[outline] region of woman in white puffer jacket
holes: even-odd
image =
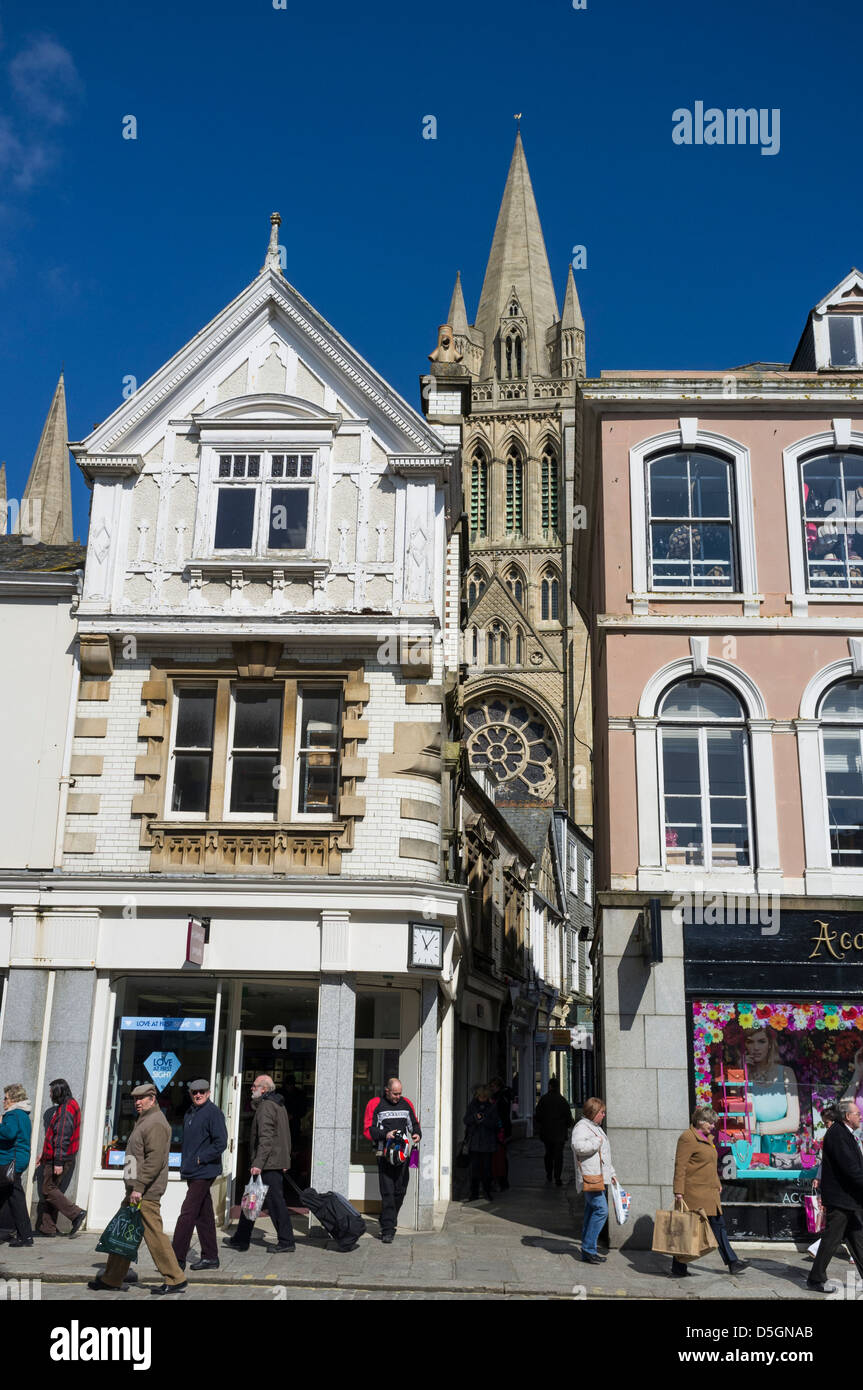
[[[601,1125],[606,1113],[605,1101],[597,1097],[591,1097],[584,1103],[583,1116],[573,1128],[571,1139],[575,1165],[577,1191],[584,1191],[584,1216],[582,1236],[582,1261],[594,1264],[603,1262],[605,1257],[598,1255],[597,1240],[608,1218],[608,1203],[604,1186],[609,1183],[616,1184],[617,1180],[611,1157],[609,1140]]]

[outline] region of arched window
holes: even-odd
[[[660,702],[660,794],[663,816],[665,864],[670,867],[701,867],[707,870],[750,867],[751,825],[749,757],[743,706],[735,694],[715,680],[696,677],[674,684]]]
[[[520,314],[520,309],[517,300],[514,299],[510,302],[509,313],[511,317],[518,317]]]
[[[504,342],[504,367],[503,376],[509,379],[522,378],[522,340],[521,335],[517,330],[513,329],[506,334]]]
[[[472,539],[487,537],[488,519],[488,462],[482,449],[476,448],[471,459],[470,525]]]
[[[517,627],[515,631],[515,648],[514,663],[517,667],[523,665],[523,634],[521,628]]]
[[[505,582],[507,587],[515,600],[520,606],[524,607],[525,587],[524,575],[519,565],[513,564],[507,570],[505,574]]]
[[[524,464],[517,445],[511,445],[506,458],[506,494],[505,499],[506,531],[511,534],[519,534],[523,533],[524,513],[524,491],[523,487],[524,475]]]
[[[834,867],[863,868],[863,679],[850,679],[833,686],[823,697],[819,711],[822,722],[822,735],[831,859]]]
[[[467,580],[467,596],[468,608],[471,609],[484,592],[487,586],[487,580],[484,572],[481,568],[476,567],[469,572]]]
[[[863,590],[863,454],[851,452],[830,452],[811,457],[800,464],[804,550],[806,561],[808,590]]]
[[[475,626],[470,629],[471,635],[470,643],[471,661],[476,666],[478,662],[478,630]]]
[[[492,624],[487,633],[487,664],[492,665],[507,665],[509,661],[509,636],[506,628],[501,622],[496,620]]]
[[[559,487],[557,455],[553,445],[547,442],[543,449],[541,460],[541,507],[542,527],[545,532],[557,532],[558,524]]]
[[[547,570],[543,576],[541,584],[541,617],[543,621],[559,621],[559,579],[555,570]]]
[[[731,460],[703,451],[688,450],[664,454],[647,462],[647,490],[650,578],[650,589],[703,588],[733,590],[737,589],[734,535],[734,470]]]

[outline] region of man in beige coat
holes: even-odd
[[[156,1087],[149,1082],[135,1088],[132,1093],[138,1117],[127,1144],[124,1176],[127,1193],[126,1205],[139,1205],[144,1227],[144,1241],[164,1283],[151,1289],[151,1293],[159,1295],[179,1293],[187,1289],[188,1284],[174,1254],[171,1244],[162,1227],[160,1200],[167,1187],[171,1133],[170,1125],[158,1106]],[[104,1274],[87,1284],[92,1291],[121,1289],[131,1261],[118,1255],[109,1254]]]

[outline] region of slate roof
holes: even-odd
[[[12,571],[53,572],[72,571],[85,568],[86,546],[75,542],[57,545],[26,544],[20,536],[0,536],[0,570]]]

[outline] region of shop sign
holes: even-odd
[[[568,1048],[572,1046],[571,1030],[567,1028],[555,1028],[550,1031],[550,1042],[552,1047],[563,1047]]]
[[[189,1018],[154,1016],[122,1016],[120,1022],[120,1030],[125,1031],[143,1031],[162,1032],[169,1031],[198,1032],[202,1033],[206,1031],[206,1018]]]
[[[735,918],[701,924],[697,922],[683,924],[686,987],[691,993],[741,991],[745,994],[787,994],[800,991],[809,996],[863,993],[863,913],[787,909],[779,907],[768,932],[756,922],[745,923]]]
[[[107,1163],[109,1168],[123,1168],[125,1163],[125,1150],[113,1149],[109,1149],[107,1155]],[[181,1152],[169,1153],[169,1169],[176,1170],[180,1170],[182,1156]]]
[[[204,958],[204,949],[209,937],[210,918],[198,918],[189,916],[188,922],[185,959],[185,963],[202,967]]]
[[[181,1066],[181,1062],[174,1052],[154,1052],[145,1060],[143,1064],[158,1091],[162,1091],[170,1082]]]

